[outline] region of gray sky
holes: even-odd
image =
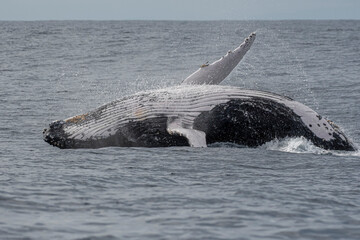
[[[0,20],[253,20],[257,19],[262,20],[296,19],[360,19],[360,0],[176,0],[69,0],[0,0]]]

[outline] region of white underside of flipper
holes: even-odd
[[[173,118],[168,120],[167,128],[167,132],[171,135],[179,135],[184,137],[187,138],[188,142],[191,147],[207,147],[206,140],[206,134],[202,131],[197,130],[188,128],[184,128],[181,123],[181,119],[177,118]]]
[[[181,84],[198,84],[196,85],[211,84],[216,85],[223,81],[239,63],[246,53],[250,48],[255,39],[256,35],[255,33],[251,33],[244,41],[241,45],[232,51],[230,51],[224,56],[211,64],[206,64],[202,65],[199,69],[184,80]]]

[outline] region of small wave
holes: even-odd
[[[215,143],[209,144],[208,147],[219,148],[247,148],[247,146],[241,145],[235,143],[227,142],[217,142]]]
[[[60,33],[60,31],[56,30],[35,30],[31,32],[30,31],[30,36],[46,35],[54,35]]]
[[[105,236],[90,236],[82,238],[78,238],[75,240],[115,240],[120,239],[112,235],[107,235]]]
[[[288,76],[291,74],[287,72],[273,72],[267,71],[269,72],[265,72],[265,76],[270,77],[279,77]]]
[[[351,32],[356,31],[356,29],[350,28],[329,28],[325,30],[328,32]]]

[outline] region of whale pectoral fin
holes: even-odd
[[[196,85],[209,84],[213,84],[213,85],[221,83],[231,72],[237,65],[241,60],[250,48],[254,41],[257,34],[253,33],[246,38],[242,44],[232,51],[228,51],[226,55],[211,64],[203,64],[200,68],[185,79],[181,84]]]
[[[173,119],[168,121],[167,128],[167,132],[171,135],[179,135],[185,137],[188,141],[189,145],[192,147],[207,147],[206,142],[206,136],[205,132],[193,129],[185,128],[181,126],[181,122],[180,119]]]
[[[167,128],[167,130],[171,135],[176,134],[184,137],[187,138],[188,141],[190,146],[193,147],[207,147],[206,142],[206,135],[204,132],[192,129],[189,129],[178,127],[174,128]]]

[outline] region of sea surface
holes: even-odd
[[[50,122],[86,112],[115,99],[140,91],[177,85],[201,65],[216,60],[238,45],[252,32],[256,31],[257,39],[243,60],[222,84],[269,91],[289,96],[309,106],[341,127],[356,146],[360,146],[360,21],[208,21],[56,21],[8,22],[2,21],[0,27],[0,239],[93,239],[302,239],[360,239],[360,152],[324,151],[302,138],[275,140],[257,148],[250,148],[227,144],[214,144],[208,148],[173,147],[169,148],[115,148],[63,150],[51,146],[42,140],[42,131]]]

